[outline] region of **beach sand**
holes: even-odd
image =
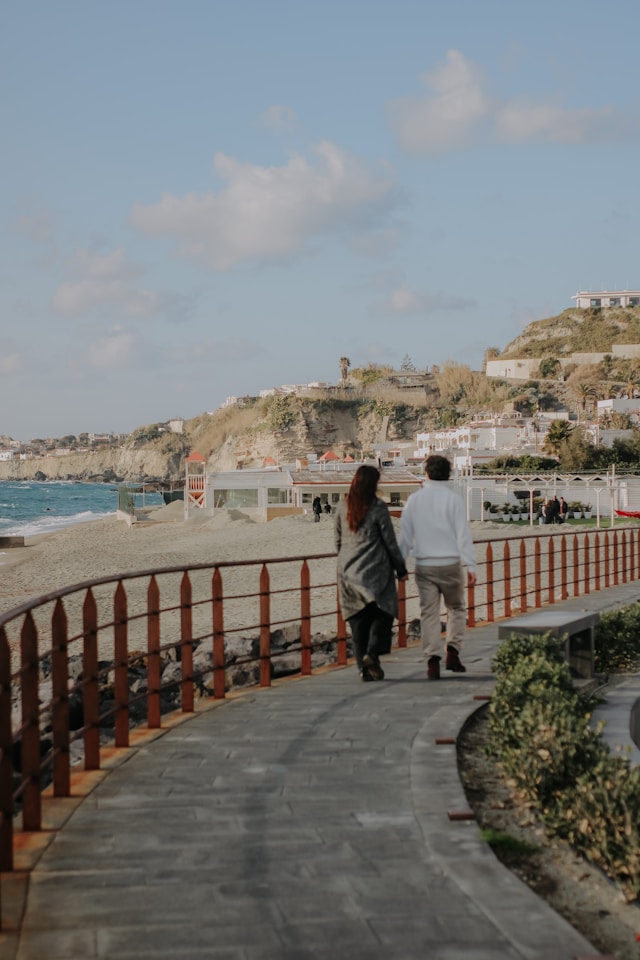
[[[7,549],[0,557],[0,615],[37,597],[95,579],[174,566],[312,556],[334,553],[334,515],[324,516],[316,524],[311,513],[272,520],[268,523],[255,522],[237,510],[219,512],[213,517],[196,512],[185,522],[182,501],[149,511],[147,521],[130,525],[114,516],[68,527],[54,533],[29,538],[25,547]],[[223,571],[225,632],[241,631],[246,623],[259,624],[258,599],[260,564]],[[313,630],[335,631],[335,556],[310,564]],[[300,592],[284,592],[300,581],[300,564],[270,565],[272,625],[300,617]],[[146,647],[145,626],[147,579],[126,582],[128,612],[133,621],[130,625],[130,650]],[[478,541],[490,537],[521,536],[528,528],[506,529],[502,523],[472,523],[474,539]],[[81,633],[83,592],[65,601],[70,637]],[[112,621],[113,584],[95,589],[100,623]],[[178,604],[179,574],[158,578],[164,607]],[[211,631],[211,607],[195,605],[194,612],[194,636],[206,636]],[[194,596],[211,596],[211,570],[191,574]],[[179,635],[179,613],[173,612],[162,617],[162,638],[164,643]],[[101,630],[99,646],[102,657],[112,658],[112,636]],[[34,615],[45,636],[49,614],[44,607]],[[18,620],[8,632],[10,647],[16,651]],[[407,614],[409,619],[419,616],[416,600],[408,600]],[[232,595],[255,594],[251,600],[233,600]],[[398,532],[399,520],[392,520]]]
[[[9,548],[0,557],[0,614],[37,596],[89,580],[134,571],[189,564],[271,558],[333,552],[333,516],[323,516],[319,524],[314,523],[311,514],[274,520],[267,524],[252,521],[238,511],[219,513],[213,518],[197,514],[184,521],[182,501],[149,512],[149,521],[129,526],[125,521],[111,517],[70,526],[54,533],[28,538],[25,547]]]

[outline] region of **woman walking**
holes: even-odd
[[[380,663],[380,655],[390,650],[392,624],[398,610],[396,576],[403,581],[407,576],[406,566],[398,545],[387,506],[376,494],[380,474],[377,468],[363,464],[355,473],[349,491],[337,512],[335,526],[335,542],[338,553],[338,589],[342,615],[350,626],[355,656],[362,681],[382,680],[385,676]]]

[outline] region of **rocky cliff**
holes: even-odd
[[[140,441],[142,430],[124,446],[106,448],[91,452],[0,462],[0,480],[72,480],[115,482],[178,481],[184,476],[186,455],[196,451],[205,457],[209,469],[218,471],[261,467],[265,458],[271,457],[278,463],[291,463],[310,454],[320,455],[330,449],[342,456],[350,454],[356,459],[364,454],[373,454],[381,442],[412,438],[420,427],[425,408],[423,392],[419,403],[400,402],[368,396],[345,400],[288,396],[277,396],[242,407],[225,408],[186,422],[184,435],[165,433],[147,442]]]

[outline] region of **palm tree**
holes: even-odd
[[[341,378],[343,386],[345,385],[348,373],[348,370],[351,365],[351,362],[349,358],[342,356],[339,361],[340,366]]]
[[[562,444],[566,442],[573,430],[573,426],[566,420],[553,420],[550,425],[545,438],[544,447],[545,452],[552,454],[559,455]]]
[[[632,399],[635,397],[637,389],[638,389],[640,376],[638,370],[634,370],[629,374],[625,388],[626,394],[628,399]]]

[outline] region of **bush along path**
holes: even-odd
[[[585,697],[575,690],[568,665],[564,659],[564,642],[549,635],[533,637],[514,634],[503,643],[494,660],[496,684],[489,708],[489,752],[499,759],[525,801],[538,810],[550,833],[563,838],[614,881],[629,902],[640,898],[640,767],[632,768],[625,757],[612,755],[600,736],[601,728],[593,729],[590,723],[590,706]],[[627,627],[640,612],[640,604],[637,611],[626,610]],[[627,657],[628,645],[620,641],[620,656]],[[605,621],[602,627],[603,635],[615,625]],[[611,653],[609,669],[613,667],[614,657]]]

